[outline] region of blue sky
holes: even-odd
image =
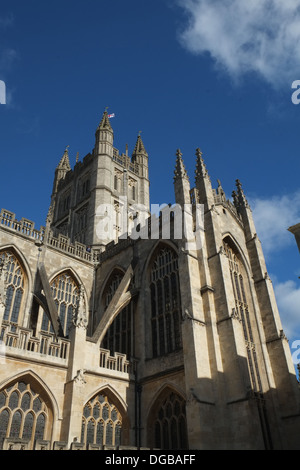
[[[37,228],[44,224],[50,200],[54,170],[68,144],[72,166],[78,151],[81,159],[94,147],[94,133],[106,106],[117,116],[112,120],[115,136],[115,146],[123,152],[127,143],[132,152],[139,130],[149,155],[151,186],[151,203],[174,203],[173,176],[176,149],[180,147],[193,187],[196,148],[201,147],[214,187],[220,178],[228,199],[235,188],[235,179],[240,178],[254,213],[258,234],[263,243],[269,272],[274,284],[284,328],[291,344],[294,339],[300,339],[300,281],[299,254],[294,238],[286,229],[300,221],[299,154],[300,106],[292,103],[292,82],[300,79],[300,0],[159,0],[85,0],[64,0],[48,2],[37,0],[11,0],[2,5],[0,16],[0,80],[6,81],[7,105],[0,105],[0,144],[1,166],[0,206],[16,213],[18,219],[25,217],[35,221]]]

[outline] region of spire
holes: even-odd
[[[176,157],[176,162],[174,174],[174,182],[175,198],[176,204],[180,204],[183,208],[185,204],[190,204],[191,200],[190,195],[190,184],[187,172],[182,158],[182,152],[178,149],[176,153],[177,159]]]
[[[188,175],[182,158],[182,154],[179,148],[176,153],[177,158],[176,160],[176,164],[174,174],[174,181],[178,180],[179,178],[188,180],[189,181]]]
[[[148,157],[148,155],[144,145],[140,133],[141,135],[141,130],[138,135],[137,141],[133,152],[132,155],[133,160],[135,160],[137,155],[143,155]]]
[[[210,181],[210,178],[205,164],[202,156],[203,154],[199,147],[196,150],[196,165],[195,176],[196,182],[197,182],[199,178],[208,178]]]
[[[97,131],[100,130],[108,130],[112,131],[112,129],[108,115],[107,111],[107,107],[104,112],[100,123],[97,129]]]
[[[67,146],[61,159],[57,167],[58,170],[63,170],[66,172],[71,170],[71,168],[69,158],[68,150],[69,146]]]
[[[249,204],[247,200],[243,189],[240,180],[237,179],[236,182],[237,192],[233,192],[233,194],[232,194],[234,202],[237,208],[243,207],[248,208],[250,208]]]
[[[104,112],[100,123],[96,130],[95,137],[95,142],[94,155],[107,155],[113,158],[113,145],[114,135],[113,130],[111,126],[106,108]]]
[[[195,180],[196,188],[198,192],[199,202],[205,206],[205,210],[210,210],[212,206],[213,206],[215,202],[214,197],[211,181],[205,164],[203,159],[202,152],[199,147],[196,150],[196,161]]]

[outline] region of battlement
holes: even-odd
[[[0,215],[0,227],[7,228],[5,229],[11,230],[33,240],[43,242],[45,234],[45,227],[41,226],[40,230],[35,229],[35,223],[29,219],[23,218],[19,222],[16,218],[16,215],[8,210],[2,209]]]

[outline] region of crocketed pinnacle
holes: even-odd
[[[203,154],[199,147],[196,150],[196,166],[195,175],[196,183],[199,178],[201,179],[207,177],[209,180],[209,177],[207,169],[202,156]]]
[[[176,181],[178,179],[185,179],[189,180],[187,172],[182,158],[182,154],[179,148],[176,153],[177,159],[176,157],[176,162],[174,174],[174,181]]]
[[[237,178],[236,182],[236,186],[237,190],[238,191],[233,193],[233,197],[235,205],[239,207],[245,207],[249,208],[250,207],[245,195],[241,182]]]
[[[62,170],[68,171],[71,170],[71,169],[68,152],[68,147],[70,146],[67,146],[61,159],[58,165],[57,169]]]
[[[102,119],[99,125],[97,130],[111,130],[112,132],[112,129],[108,115],[107,110],[105,110],[103,114]]]
[[[148,156],[147,152],[144,145],[140,134],[139,133],[137,140],[132,156],[134,157],[137,155],[144,154],[142,155]]]

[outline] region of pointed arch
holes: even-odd
[[[186,401],[184,395],[177,388],[170,384],[165,384],[156,394],[149,409],[147,421],[147,430],[148,446],[163,449],[170,449],[175,450],[188,449],[187,425],[186,418]]]
[[[156,243],[148,257],[144,278],[146,282],[146,290],[149,300],[147,303],[149,310],[149,314],[145,316],[145,329],[151,331],[151,344],[148,345],[149,352],[147,353],[152,357],[159,357],[181,349],[182,347],[181,322],[181,306],[180,287],[178,259],[178,252],[174,244],[168,241],[160,241]]]
[[[30,441],[30,447],[32,450],[35,440],[38,438],[46,440],[51,440],[52,436],[54,419],[57,414],[57,405],[53,396],[46,388],[45,385],[38,376],[31,371],[24,371],[8,379],[0,385],[0,447],[1,449],[5,438],[12,437],[17,439],[22,438]],[[10,418],[7,420],[7,413]]]
[[[102,387],[88,399],[83,408],[82,418],[81,441],[87,445],[89,444],[118,446],[122,444],[128,445],[129,441],[129,432],[130,426],[125,403],[117,393],[107,384]]]
[[[262,385],[260,368],[257,356],[258,349],[257,345],[260,344],[255,306],[251,286],[251,278],[242,254],[237,245],[229,235],[223,239],[224,252],[228,259],[228,267],[231,280],[234,303],[234,316],[240,320],[242,327],[243,334],[245,342],[245,351],[247,356],[249,380],[249,383],[254,393],[262,393],[263,389]]]
[[[26,275],[28,283],[28,288],[29,292],[32,288],[33,282],[33,274],[29,264],[26,258],[16,245],[12,244],[8,244],[0,246],[0,254],[5,251],[9,251],[13,253],[14,255],[19,261]]]
[[[5,287],[4,288],[4,283],[2,288],[5,289],[5,306],[3,320],[11,324],[14,328],[23,324],[25,316],[25,309],[28,301],[28,297],[31,290],[32,282],[32,274],[28,264],[22,253],[13,245],[7,245],[0,248],[0,262],[3,263]]]
[[[84,292],[84,297],[85,305],[87,305],[87,295],[84,286],[76,272],[72,268],[68,267],[58,271],[50,277],[49,282],[52,297],[56,306],[58,317],[60,321],[61,332],[63,336],[68,337],[71,324],[74,312],[78,307],[79,304],[80,290],[83,286]],[[42,331],[53,332],[49,317],[44,310],[41,326]]]
[[[247,259],[241,246],[237,240],[230,232],[225,232],[227,233],[223,233],[222,237],[224,243],[228,243],[238,254],[249,276],[251,271],[250,265],[248,259]]]
[[[134,315],[135,307],[132,293],[128,290],[123,293],[117,303],[113,307],[112,316],[112,320],[105,333],[101,342],[103,347],[110,350],[111,354],[118,352],[124,354],[129,358],[134,354]],[[107,281],[102,292],[101,302],[103,313],[103,315],[108,312],[114,302],[115,297],[122,281],[124,282],[126,274],[122,268],[115,266],[107,277]],[[132,284],[133,276],[128,282],[129,284],[127,288],[129,289]]]
[[[167,248],[171,249],[178,257],[178,246],[171,240],[158,240],[154,245],[150,251],[146,259],[144,264],[142,276],[146,276],[145,277],[149,276],[149,270],[152,262],[158,252],[163,248]]]

